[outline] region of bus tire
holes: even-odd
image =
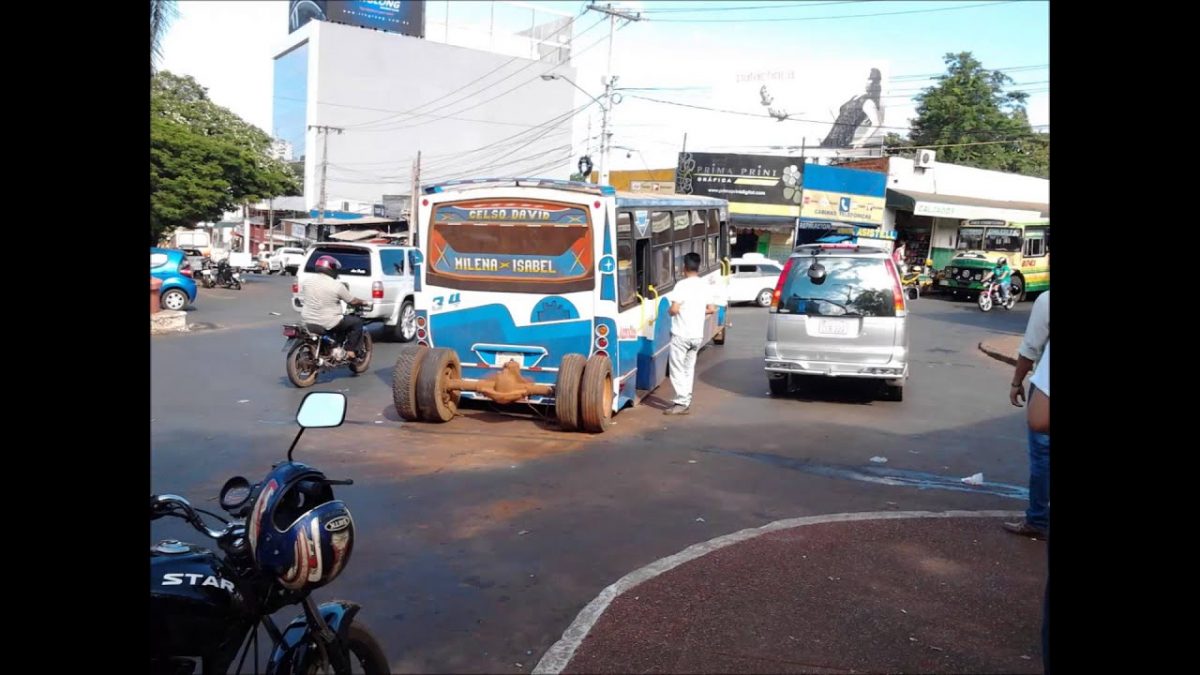
[[[410,345],[401,349],[393,370],[392,381],[393,402],[397,412],[405,421],[418,421],[420,417],[417,401],[416,390],[418,376],[422,364],[429,351],[428,347],[420,345]]]
[[[582,430],[588,433],[601,433],[605,431],[612,417],[613,393],[613,382],[611,361],[606,355],[594,354],[587,361],[584,368],[580,396],[580,416]]]
[[[562,431],[575,431],[579,429],[580,423],[580,405],[581,401],[580,388],[584,370],[587,360],[580,354],[573,353],[563,356],[557,376],[555,391],[555,413]]]
[[[416,389],[418,409],[423,419],[428,422],[443,423],[450,421],[456,414],[460,392],[448,388],[448,380],[461,378],[461,368],[459,359],[456,353],[448,349],[440,348],[430,350],[423,363],[417,376],[417,385]]]

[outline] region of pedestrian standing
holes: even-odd
[[[698,276],[702,258],[696,252],[689,252],[683,258],[684,278],[677,282],[672,292],[672,301],[669,311],[671,318],[671,337],[669,363],[670,377],[675,393],[674,405],[662,413],[666,415],[682,415],[690,413],[696,357],[703,341],[706,316],[715,313],[716,308],[712,301],[711,288]]]
[[[1050,442],[1049,433],[1029,427],[1028,440],[1030,468],[1029,491],[1029,504],[1024,521],[1004,524],[1006,529],[1014,533],[1029,536],[1044,536],[1049,526],[1049,493],[1050,471],[1049,460]],[[1046,291],[1040,295],[1034,303],[1024,336],[1018,351],[1018,357],[1010,389],[1010,402],[1017,407],[1022,407],[1025,399],[1025,377],[1040,361],[1049,342],[1050,291]],[[1029,398],[1032,398],[1032,383]]]

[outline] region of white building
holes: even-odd
[[[572,24],[555,17],[554,49],[532,48],[535,59],[512,55],[511,45],[504,43],[507,54],[351,26],[312,20],[292,33],[275,58],[273,135],[292,145],[295,159],[304,161],[304,198],[307,209],[315,210],[320,202],[323,151],[327,148],[326,209],[370,216],[384,197],[411,193],[413,161],[420,151],[422,185],[457,178],[494,175],[568,177],[574,169],[571,111],[584,103],[567,79],[544,80],[539,75],[555,73],[575,80],[575,71],[568,63]],[[538,42],[545,42],[547,30],[535,31]]]

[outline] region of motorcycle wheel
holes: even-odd
[[[364,624],[356,620],[347,627],[347,635],[344,644],[348,652],[351,669],[353,673],[363,672],[367,675],[388,675],[391,671],[386,657],[378,641]],[[333,671],[330,665],[315,658],[308,666],[306,670],[306,675],[317,675]]]
[[[241,290],[242,286],[240,282],[235,280],[234,282],[233,280],[233,289],[236,290]]]
[[[978,305],[982,312],[986,312],[991,311],[993,304],[991,294],[991,292],[981,291],[978,298]]]
[[[316,357],[311,343],[305,341],[298,344],[290,350],[287,356],[287,375],[292,384],[298,388],[306,388],[312,386],[316,381],[319,369],[316,364]]]
[[[363,342],[363,353],[356,358],[350,365],[351,371],[355,374],[360,374],[366,372],[370,365],[373,351],[373,345],[371,335],[364,330],[362,342]]]

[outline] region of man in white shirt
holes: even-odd
[[[1005,528],[1014,533],[1029,536],[1044,536],[1048,528],[1049,490],[1049,433],[1032,428],[1028,429],[1028,442],[1030,466],[1029,504],[1024,521],[1004,524]],[[1025,378],[1035,365],[1039,367],[1049,343],[1050,331],[1050,292],[1046,291],[1037,298],[1032,309],[1025,334],[1018,350],[1018,358],[1010,389],[1010,401],[1014,406],[1022,407],[1025,397]],[[1029,398],[1033,396],[1031,383]]]
[[[701,258],[699,254],[692,252],[683,257],[685,278],[677,282],[672,292],[672,303],[669,310],[671,317],[671,338],[669,364],[671,382],[676,394],[673,407],[663,411],[667,415],[682,415],[690,413],[696,356],[702,344],[706,316],[715,313],[716,307],[712,304],[711,289],[699,276]]]

